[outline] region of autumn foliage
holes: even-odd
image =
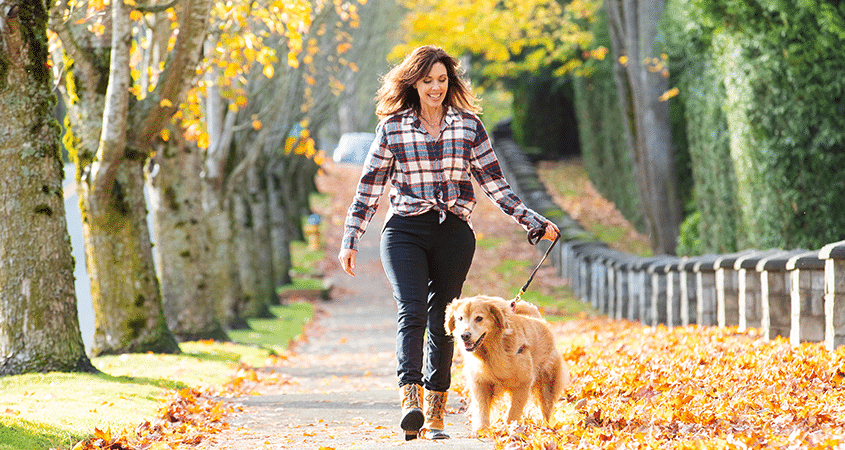
[[[552,0],[407,0],[403,2],[410,11],[403,24],[406,37],[405,44],[395,47],[392,56],[399,57],[418,45],[435,44],[456,55],[472,54],[480,57],[485,62],[480,69],[484,75],[494,78],[534,72],[542,68],[554,67],[557,76],[577,70],[583,61],[580,52],[586,52],[586,57],[603,58],[608,50],[604,48],[593,48],[593,35],[583,25],[593,21],[602,2],[595,0],[576,0],[564,2]]]
[[[521,424],[499,425],[490,432],[498,448],[514,449],[589,448],[830,448],[843,445],[845,437],[845,388],[843,384],[844,351],[828,352],[821,344],[805,344],[796,347],[781,339],[766,342],[753,330],[742,334],[734,328],[699,327],[695,326],[671,329],[646,327],[638,323],[597,318],[556,325],[556,335],[565,343],[560,348],[572,369],[574,380],[552,423],[546,425],[530,419]]]
[[[198,445],[208,436],[217,433],[227,426],[223,419],[228,413],[232,412],[232,408],[196,389],[185,388],[174,392],[166,400],[157,417],[151,421],[145,421],[132,430],[125,430],[114,432],[110,429],[104,430],[95,429],[94,436],[78,443],[72,450],[108,449],[113,450],[150,450],[175,448],[181,445]]]

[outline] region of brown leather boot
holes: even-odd
[[[448,392],[426,391],[425,397],[426,409],[426,421],[423,427],[428,430],[427,435],[430,439],[447,439],[451,437],[445,433],[444,428],[445,407],[448,395]]]
[[[416,439],[419,431],[422,426],[425,419],[422,411],[421,400],[423,388],[419,385],[413,384],[409,384],[401,386],[401,399],[402,417],[400,425],[405,432],[405,440],[411,440]]]

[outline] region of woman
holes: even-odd
[[[397,357],[402,413],[400,425],[407,440],[414,439],[424,425],[435,439],[449,438],[443,427],[444,409],[451,380],[450,371],[454,345],[444,326],[446,306],[460,294],[474,254],[475,238],[469,215],[476,204],[470,174],[475,178],[487,196],[527,230],[546,229],[542,239],[555,240],[559,231],[555,225],[524,205],[505,181],[485,129],[477,116],[477,99],[460,75],[457,61],[440,48],[425,45],[416,49],[386,75],[378,92],[376,112],[380,119],[355,196],[347,214],[339,259],[345,272],[353,276],[359,239],[378,208],[379,199],[388,180],[391,184],[390,205],[381,236],[380,253],[384,270],[391,284],[398,309]],[[427,334],[426,370],[423,374],[423,344]],[[421,397],[426,402],[426,415],[422,413]]]

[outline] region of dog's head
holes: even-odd
[[[501,305],[488,299],[476,297],[471,297],[453,301],[446,309],[446,330],[457,340],[461,342],[465,351],[472,352],[481,346],[485,339],[490,339],[503,332],[506,328],[505,314]]]

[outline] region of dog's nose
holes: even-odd
[[[461,334],[461,336],[462,340],[467,341],[469,341],[471,338],[471,333],[467,332],[465,332]]]

